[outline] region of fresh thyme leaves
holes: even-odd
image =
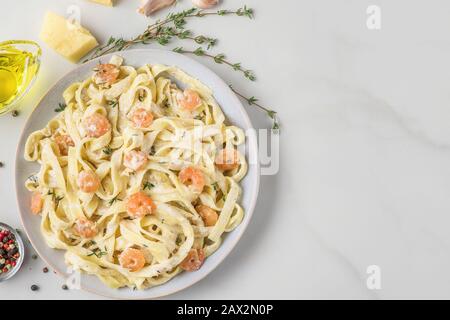
[[[172,50],[175,52],[185,54],[193,54],[197,56],[201,56],[206,57],[213,59],[214,62],[218,64],[226,64],[232,68],[236,71],[242,72],[245,77],[251,81],[255,81],[256,77],[252,71],[247,69],[242,68],[241,63],[233,63],[226,60],[226,55],[222,54],[213,55],[208,53],[201,47],[199,47],[194,50],[187,50],[182,47],[177,47]]]
[[[215,191],[218,191],[219,187],[217,182],[214,182],[212,185]]]
[[[57,108],[54,109],[55,112],[60,112],[64,111],[67,106],[65,103],[59,103]]]
[[[38,187],[39,183],[38,182],[38,177],[36,175],[32,175],[28,177],[27,180],[30,180],[33,184],[34,187]]]
[[[105,247],[105,251],[100,251],[102,250],[98,248],[94,248],[96,249],[90,250],[92,252],[86,256],[91,256],[95,255],[97,258],[101,258],[103,255],[107,255],[106,249]]]
[[[102,150],[104,154],[109,155],[111,155],[113,151],[111,147],[109,146],[106,147]]]
[[[122,201],[119,197],[118,199],[118,195],[117,195],[108,202],[109,206],[111,206],[117,201]]]
[[[245,97],[245,96],[234,89],[232,85],[229,85],[230,89],[237,95],[243,99],[246,100],[249,105],[252,106],[252,105],[257,107],[261,110],[267,113],[267,115],[271,118],[273,122],[272,126],[272,130],[277,131],[279,131],[280,127],[279,122],[276,111],[269,109],[263,106],[258,103],[258,99],[253,96],[249,98]]]
[[[56,193],[54,191],[50,190],[47,193],[47,195],[52,195],[52,198],[55,203],[55,208],[58,208],[59,204],[59,203],[64,197],[65,196],[60,196],[56,195]]]
[[[91,240],[85,243],[87,244],[84,244],[88,247],[89,247],[96,244],[97,243],[93,240]]]
[[[116,107],[118,104],[119,103],[118,100],[110,100],[106,102],[108,103],[107,104],[112,108]]]
[[[56,207],[58,207],[59,203],[64,197],[65,196],[56,196],[55,199]]]
[[[150,191],[150,189],[155,187],[155,186],[154,184],[149,182],[145,182],[144,185],[143,191],[144,190],[148,188]]]
[[[192,8],[175,13],[169,13],[165,18],[147,26],[144,32],[135,37],[128,40],[121,38],[110,37],[108,41],[103,45],[97,48],[88,59],[84,60],[83,62],[99,57],[106,54],[127,49],[137,44],[147,44],[154,42],[164,46],[168,44],[173,38],[177,38],[181,40],[189,40],[202,45],[206,45],[209,50],[212,47],[217,43],[217,39],[202,35],[193,35],[192,31],[184,28],[188,19],[195,18],[199,18],[209,16],[221,16],[232,15],[244,17],[253,18],[253,10],[245,6],[236,10],[221,10],[217,11],[201,10],[196,8]]]

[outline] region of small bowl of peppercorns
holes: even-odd
[[[5,281],[9,279],[19,270],[24,258],[24,247],[23,242],[19,233],[15,229],[4,223],[0,223],[0,282]]]

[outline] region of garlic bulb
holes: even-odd
[[[219,0],[192,0],[192,2],[194,5],[195,6],[202,9],[207,9],[212,7],[218,4],[219,2]]]
[[[137,11],[142,14],[146,16],[148,16],[157,11],[161,9],[169,6],[173,4],[176,0],[141,0],[141,5],[139,9]]]

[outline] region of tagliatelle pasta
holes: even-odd
[[[224,233],[232,231],[243,219],[244,211],[238,203],[241,192],[239,182],[247,173],[247,164],[244,156],[236,148],[246,142],[243,129],[225,123],[225,117],[209,88],[176,67],[161,65],[145,65],[137,69],[124,65],[121,57],[115,55],[108,64],[101,64],[94,71],[92,77],[69,86],[64,93],[65,108],[42,129],[31,134],[27,139],[24,158],[40,164],[40,170],[24,183],[32,193],[31,213],[41,215],[41,232],[48,246],[65,251],[65,262],[76,270],[95,275],[111,288],[129,287],[143,289],[164,283],[182,271],[194,271],[201,267],[203,261],[219,247]],[[176,84],[187,87],[182,91]]]

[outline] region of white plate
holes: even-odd
[[[36,130],[43,128],[55,114],[54,110],[63,99],[61,94],[71,83],[83,80],[90,76],[94,66],[99,63],[99,59],[94,59],[70,72],[56,83],[41,100],[30,116],[23,130],[17,150],[15,174],[16,192],[19,210],[23,226],[33,246],[43,260],[57,272],[66,278],[70,276],[64,261],[64,251],[51,249],[45,243],[40,233],[40,218],[32,215],[29,210],[30,194],[24,186],[25,180],[32,174],[38,171],[38,164],[28,162],[23,159],[24,145],[29,134]],[[251,157],[248,174],[242,181],[243,193],[241,203],[245,211],[243,222],[233,231],[225,235],[221,246],[214,254],[206,259],[201,269],[195,272],[184,272],[178,275],[163,285],[140,291],[124,288],[116,290],[108,288],[95,276],[87,275],[81,275],[81,287],[87,291],[112,298],[135,299],[146,299],[159,297],[174,293],[190,286],[203,278],[221,263],[224,258],[228,255],[239,240],[246,228],[251,218],[255,206],[259,188],[259,166],[257,144],[256,139],[247,137],[246,146],[247,157]],[[248,115],[239,100],[224,81],[209,69],[197,62],[183,55],[169,51],[144,49],[126,51],[118,53],[125,59],[125,64],[138,67],[147,63],[152,64],[157,63],[176,66],[198,79],[211,88],[217,101],[221,106],[229,122],[246,130],[253,128]],[[103,56],[100,60],[104,62],[109,60],[109,56]]]

